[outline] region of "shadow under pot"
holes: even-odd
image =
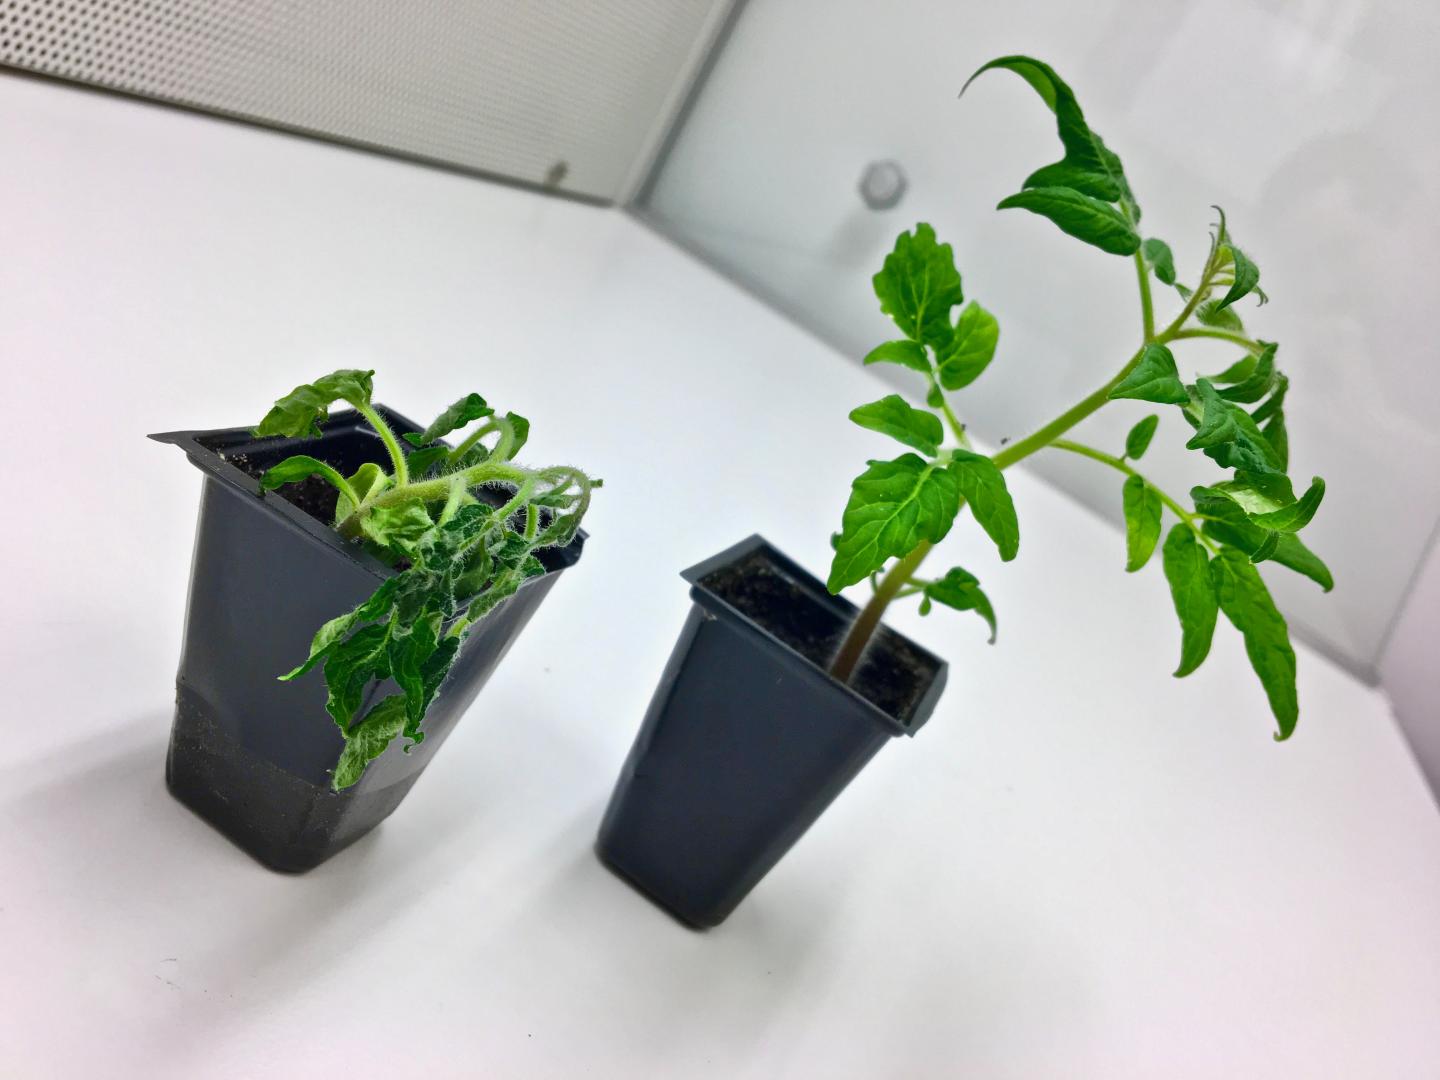
[[[802,835],[881,747],[898,735],[913,735],[933,711],[946,682],[946,662],[882,625],[847,685],[825,670],[859,610],[756,535],[683,573],[691,586],[692,608],[621,774],[601,826],[595,851],[605,865],[690,927],[711,927],[723,921]]]
[[[345,410],[327,420],[320,439],[255,438],[245,429],[165,433],[151,438],[179,446],[204,473],[176,695],[176,712],[165,766],[171,793],[257,860],[278,871],[299,872],[315,867],[370,831],[398,807],[564,570],[580,559],[585,533],[564,548],[537,552],[548,573],[529,581],[475,625],[423,721],[424,740],[405,753],[398,737],[351,788],[333,792],[330,779],[344,746],[344,737],[325,709],[326,688],[321,667],[290,683],[277,680],[307,656],[312,636],[324,622],[355,607],[397,571],[340,537],[332,527],[335,490],[316,478],[261,496],[257,477],[294,452],[315,456],[348,476],[367,461],[389,467],[385,446],[357,413]],[[370,687],[359,711],[400,688],[388,680]],[[376,406],[397,434],[421,430],[402,416]]]

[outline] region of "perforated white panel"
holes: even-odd
[[[618,198],[665,119],[730,0],[592,0],[538,3],[491,0],[0,0],[0,64],[11,66],[607,199]]]

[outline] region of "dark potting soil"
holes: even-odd
[[[757,552],[704,578],[701,584],[821,669],[826,671],[842,643],[851,622],[769,559],[764,552]],[[900,636],[882,625],[877,631],[850,680],[850,688],[906,726],[934,676],[934,666]]]

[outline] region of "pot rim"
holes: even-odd
[[[338,532],[276,492],[261,492],[258,480],[227,460],[223,452],[247,448],[270,450],[293,446],[298,453],[316,440],[280,436],[256,437],[247,426],[198,430],[183,430],[149,434],[151,440],[180,447],[195,466],[210,477],[252,498],[261,512],[270,514],[314,544],[318,544],[361,567],[382,582],[398,572],[356,544],[346,541]],[[559,563],[549,573],[567,568],[578,561],[588,534],[582,528],[565,548],[547,549]],[[373,406],[398,435],[423,431],[419,425],[377,401]],[[364,421],[355,408],[330,413],[321,425],[323,432]]]
[[[875,721],[894,735],[914,736],[930,717],[944,689],[948,674],[948,662],[885,623],[880,624],[934,666],[934,675],[916,704],[909,724],[893,716],[777,636],[752,617],[743,612],[705,585],[705,579],[718,571],[760,552],[803,587],[812,602],[825,606],[849,623],[859,613],[859,608],[844,597],[830,594],[816,578],[759,534],[755,534],[682,571],[680,576],[690,584],[690,597],[713,615],[760,636],[801,660],[836,692],[846,695],[870,714]]]

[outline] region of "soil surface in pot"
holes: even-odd
[[[763,552],[757,552],[702,579],[704,586],[824,671],[838,651],[850,622],[816,597],[812,591],[777,567]],[[882,625],[872,640],[850,682],[851,688],[900,722],[906,725],[934,676],[935,666],[908,644],[905,639]]]
[[[300,481],[283,485],[277,490],[286,500],[327,525],[333,525],[338,498],[338,493],[334,487],[320,476],[312,475]],[[225,454],[225,460],[250,476],[258,480],[274,462],[256,463],[245,453]]]

